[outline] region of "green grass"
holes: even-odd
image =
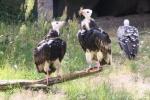
[[[37,79],[44,78],[44,75],[43,77],[44,74],[39,74],[35,71],[37,70],[18,70],[14,69],[9,66],[10,67],[1,68],[0,71],[0,78],[1,80],[5,80],[20,79]]]
[[[87,83],[88,79],[79,79],[79,81],[75,81],[69,82],[64,85],[62,85],[63,90],[65,90],[68,99],[71,100],[131,100],[133,99],[131,94],[130,94],[124,90],[115,91],[109,84],[104,82],[105,83],[100,83],[96,85],[96,84],[94,85]]]
[[[45,77],[44,74],[40,74],[36,72],[36,69],[33,60],[33,50],[37,44],[43,37],[48,31],[50,27],[50,23],[42,21],[33,23],[28,22],[15,24],[16,23],[8,24],[0,22],[0,80],[24,79],[40,79]],[[124,89],[118,90],[113,88],[109,82],[102,81],[102,82],[98,84],[94,84],[90,83],[90,79],[97,77],[105,77],[106,79],[113,73],[119,73],[123,66],[124,66],[132,72],[136,74],[139,73],[146,78],[150,78],[149,64],[150,66],[150,49],[148,48],[150,41],[149,43],[150,35],[145,36],[141,36],[141,40],[145,42],[139,51],[139,55],[135,61],[130,61],[126,58],[120,54],[120,49],[118,45],[117,41],[115,37],[111,37],[112,41],[113,66],[105,66],[104,71],[99,74],[93,75],[93,76],[75,80],[52,86],[52,90],[49,90],[48,95],[54,95],[58,92],[63,90],[65,97],[66,100],[131,100],[135,99],[133,95]],[[72,72],[86,68],[87,64],[86,62],[84,53],[80,46],[76,35],[78,30],[78,24],[76,20],[69,22],[69,25],[64,27],[61,31],[62,32],[61,36],[67,43],[67,52],[62,62],[63,73],[67,73]],[[8,98],[15,93],[19,92],[23,89],[17,88],[12,89],[14,90],[9,90],[5,92],[0,92],[0,97]]]

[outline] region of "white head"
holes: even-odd
[[[86,18],[91,18],[92,12],[92,10],[90,9],[85,9],[81,8],[79,12],[79,15],[82,15]]]
[[[130,24],[129,20],[127,19],[125,19],[124,22],[124,26],[129,26]]]
[[[57,31],[59,33],[60,28],[62,28],[62,27],[65,23],[65,21],[53,21],[51,22],[52,28],[52,29]]]

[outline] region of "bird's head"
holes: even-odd
[[[124,22],[124,26],[129,26],[130,24],[129,20],[127,19],[125,19]]]
[[[60,33],[59,32],[59,31],[63,26],[65,23],[65,21],[53,21],[51,22],[52,28],[48,33],[45,38],[46,39],[58,37]]]
[[[53,21],[51,22],[52,28],[52,29],[58,32],[59,34],[59,31],[63,26],[65,23],[65,21]]]
[[[86,9],[80,8],[79,13],[80,17],[81,15],[84,16],[86,18],[91,18],[92,12],[92,10],[90,9]]]

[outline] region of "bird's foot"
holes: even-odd
[[[93,72],[101,69],[97,67],[90,67],[92,68],[88,68],[87,67],[86,72]]]
[[[102,66],[97,66],[99,67],[96,67],[97,72],[98,71],[102,69]]]
[[[92,66],[90,65],[86,70],[86,72],[89,72],[91,70]]]
[[[57,75],[58,80],[61,80],[62,76],[61,75]]]
[[[96,64],[97,70],[100,70],[102,67],[98,61]]]

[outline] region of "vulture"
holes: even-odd
[[[92,12],[92,10],[88,9],[80,9],[79,14],[80,15],[84,16],[84,18],[81,22],[81,27],[77,34],[78,39],[80,44],[82,48],[85,53],[87,64],[88,62],[89,67],[87,71],[92,68],[92,64],[96,64],[96,66],[98,69],[103,66],[101,65],[107,65],[105,64],[110,65],[111,63],[112,58],[111,51],[111,41],[108,34],[105,31],[98,27],[94,19],[91,18]]]
[[[117,31],[118,42],[120,46],[121,50],[122,49],[129,60],[134,59],[135,59],[136,55],[137,56],[139,45],[139,36],[138,29],[136,27],[132,26],[130,26],[130,23],[128,19],[126,19],[124,20],[124,24],[123,26],[119,26],[118,30]]]
[[[45,39],[38,43],[37,47],[34,50],[34,59],[36,67],[38,72],[40,73],[42,72],[46,74],[47,83],[48,85],[48,80],[50,77],[51,73],[55,72],[56,71],[57,76],[60,76],[60,72],[61,62],[65,54],[66,50],[66,42],[59,37],[60,34],[59,29],[63,26],[65,22],[63,21],[53,21],[52,23],[51,21],[52,28],[48,33],[45,38]]]

